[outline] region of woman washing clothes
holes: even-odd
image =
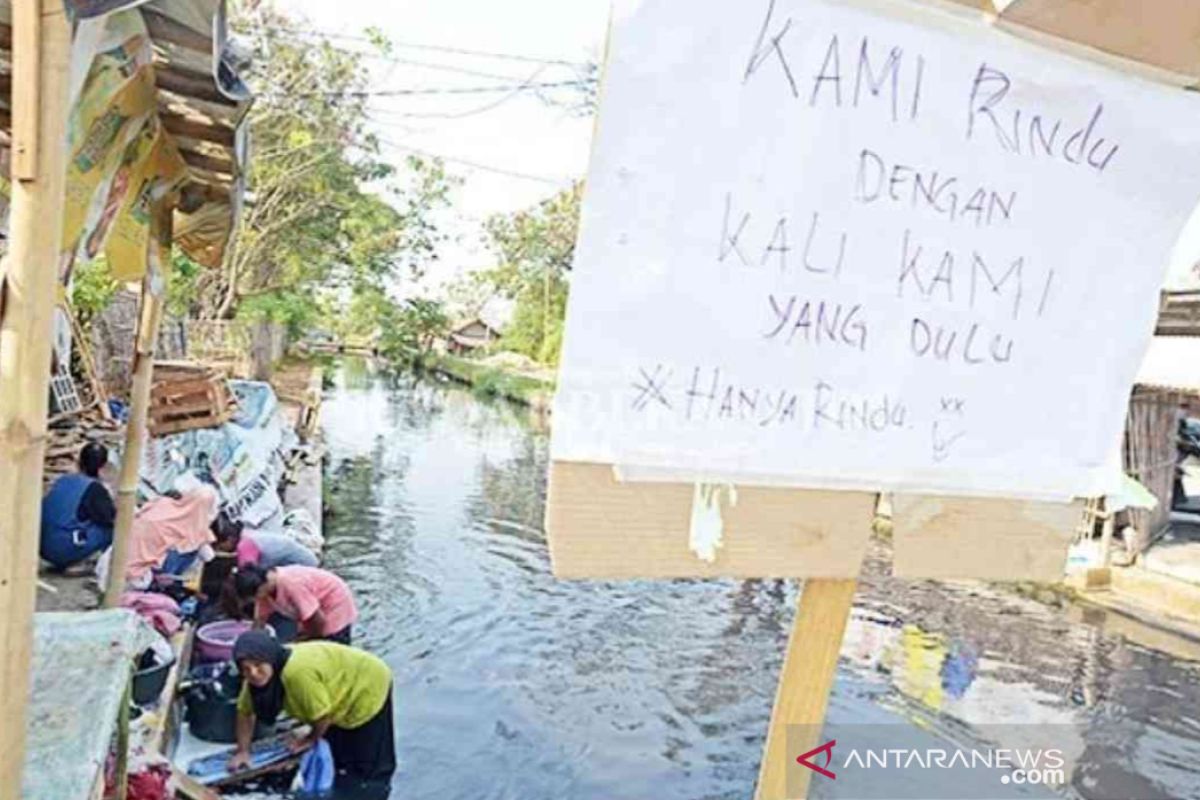
[[[228,765],[232,772],[250,765],[250,745],[257,720],[272,724],[281,711],[312,728],[308,735],[291,740],[292,751],[303,751],[323,738],[330,744],[338,784],[387,781],[396,769],[392,705],[392,672],[381,659],[364,651],[331,642],[309,642],[283,646],[264,630],[244,633],[234,644],[233,657],[244,680],[238,702],[237,747]]]
[[[263,627],[273,612],[297,621],[299,628],[299,639],[322,639],[350,645],[353,625],[357,618],[357,609],[349,587],[336,575],[320,568],[295,565],[265,570],[254,565],[239,569],[235,577],[235,585],[238,601],[243,604],[254,599],[254,619],[257,627]]]
[[[269,570],[279,567],[296,565],[317,567],[319,563],[317,556],[310,550],[286,535],[259,531],[246,531],[242,523],[230,520],[225,514],[220,514],[212,526],[212,531],[216,536],[217,542],[214,548],[219,552],[236,554],[238,568],[254,565]]]

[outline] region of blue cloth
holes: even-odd
[[[158,574],[164,574],[174,576],[181,576],[188,570],[198,557],[198,551],[182,553],[172,548],[165,555],[162,565],[153,571]]]
[[[305,752],[300,761],[297,779],[300,784],[299,791],[305,796],[319,795],[332,791],[335,777],[335,766],[330,746],[323,738],[317,742],[316,746]]]
[[[39,551],[42,558],[60,571],[112,545],[113,529],[80,518],[79,512],[80,504],[88,488],[97,480],[80,473],[74,473],[62,476],[56,480],[42,502],[40,541]]]

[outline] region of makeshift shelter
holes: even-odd
[[[194,260],[209,266],[219,265],[243,200],[250,92],[238,76],[239,57],[227,38],[225,0],[156,0],[148,3],[67,1],[68,13],[75,12],[75,27],[70,54],[67,183],[60,279],[67,279],[75,262],[106,253],[118,279],[138,280],[145,271],[149,238],[150,203],[172,189],[181,191],[175,241]],[[0,97],[0,160],[11,166],[12,126],[12,0],[0,1]],[[7,238],[9,192],[6,183],[0,214],[0,232]]]
[[[140,312],[134,352],[130,418],[118,494],[118,520],[114,562],[123,563],[125,536],[134,508],[152,364],[173,245],[204,265],[219,265],[235,228],[244,187],[249,93],[238,77],[239,58],[226,35],[225,0],[0,0],[0,193],[0,230],[5,258],[0,276],[0,465],[0,540],[8,557],[0,561],[0,639],[6,646],[0,661],[0,711],[9,723],[0,732],[0,796],[14,796],[22,762],[26,691],[31,662],[30,634],[50,368],[69,359],[72,326],[62,306],[75,264],[105,253],[116,279],[140,284]],[[41,796],[73,800],[73,789]]]
[[[1186,408],[1200,400],[1200,335],[1200,326],[1182,327],[1176,323],[1175,330],[1194,330],[1196,335],[1154,336],[1139,372],[1129,408],[1123,452],[1124,469],[1148,488],[1160,502],[1153,511],[1139,510],[1130,513],[1139,532],[1139,543],[1143,549],[1169,522],[1179,458],[1178,443],[1179,422]]]
[[[67,800],[102,797],[105,780],[105,769],[112,743],[123,721],[127,728],[128,695],[134,657],[152,645],[159,637],[136,613],[128,610],[110,610],[99,612],[65,613],[42,613],[35,616],[31,691],[26,725],[27,743],[21,796],[27,800]]]

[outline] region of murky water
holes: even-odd
[[[560,582],[552,578],[542,528],[548,433],[509,405],[482,403],[463,390],[404,377],[393,383],[348,363],[322,409],[327,446],[327,564],[350,582],[362,605],[359,643],[384,657],[395,671],[399,760],[392,798],[657,799],[750,798],[795,601],[795,586],[776,581]],[[1004,591],[971,585],[911,584],[869,574],[861,586],[830,711],[830,722],[894,724],[893,730],[971,735],[1000,722],[1039,728],[1069,755],[1070,775],[1063,796],[1093,798],[1200,798],[1200,647],[1096,612],[1051,608]],[[836,798],[845,782],[825,782],[817,791]]]

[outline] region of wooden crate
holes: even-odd
[[[178,372],[169,372],[172,378],[187,375],[182,379],[156,381],[151,390],[148,424],[151,436],[161,436],[191,430],[218,426],[231,420],[236,409],[236,401],[223,376],[214,373]]]

